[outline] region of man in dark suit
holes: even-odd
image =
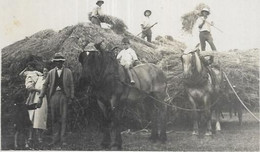
[[[68,104],[71,103],[74,97],[74,88],[73,77],[72,73],[70,69],[64,67],[65,58],[59,53],[56,53],[52,61],[56,66],[54,69],[50,70],[47,76],[39,97],[38,107],[40,107],[42,103],[42,99],[47,92],[48,89],[48,93],[50,106],[51,107],[52,125],[53,139],[51,143],[50,144],[51,146],[59,142],[63,145],[67,145],[66,144],[64,137],[66,128],[66,124],[68,108]]]

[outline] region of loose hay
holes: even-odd
[[[124,33],[127,29],[127,27],[123,20],[120,19],[116,17],[109,15],[103,15],[101,21],[103,23],[109,24],[110,25],[112,30],[119,34]],[[91,13],[93,12],[89,12],[88,17],[89,15],[89,19],[91,22]]]
[[[209,8],[206,4],[202,3],[200,3],[200,4],[196,6],[194,10],[185,14],[181,17],[182,23],[182,30],[183,30],[189,33],[193,33],[192,32],[194,25],[195,24],[197,20],[200,15],[201,10],[206,7]]]

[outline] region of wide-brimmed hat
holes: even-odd
[[[201,13],[204,11],[208,13],[209,14],[210,14],[210,10],[207,8],[203,8],[201,11]]]
[[[84,49],[84,51],[90,52],[93,51],[97,51],[96,46],[95,48],[95,43],[90,42]]]
[[[130,42],[128,38],[123,38],[122,41],[122,43],[126,44],[130,44]]]
[[[60,53],[55,53],[54,58],[53,56],[52,62],[65,62],[65,60],[64,56]]]
[[[98,4],[100,1],[103,5],[104,3],[104,1],[102,0],[97,0],[96,4]]]
[[[152,13],[151,10],[146,10],[145,9],[144,14],[146,17],[146,12],[149,12],[151,16]]]

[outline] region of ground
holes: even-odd
[[[149,136],[149,132],[127,132],[123,133],[123,150],[140,151],[151,151],[149,150],[156,151],[164,150],[171,151],[237,151],[258,151],[260,150],[259,146],[260,140],[259,121],[258,123],[248,112],[243,115],[243,125],[239,127],[237,117],[229,118],[228,113],[224,113],[225,118],[222,121],[222,129],[221,133],[217,134],[213,134],[212,138],[200,136],[196,137],[191,136],[191,126],[185,126],[175,125],[172,127],[168,127],[167,133],[168,137],[168,140],[166,144],[156,143],[152,143],[147,140]],[[98,132],[96,128],[92,128],[86,127],[85,131],[80,131],[71,133],[67,133],[67,140],[68,144],[67,146],[61,147],[58,145],[54,147],[48,147],[46,143],[49,143],[51,138],[50,135],[44,135],[44,143],[40,146],[39,146],[34,149],[45,150],[90,150],[88,151],[97,150],[102,150],[99,145],[102,138],[102,134]],[[13,133],[7,131],[2,131],[2,150],[9,150],[13,149]]]

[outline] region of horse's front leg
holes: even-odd
[[[151,113],[152,111],[151,126],[151,134],[150,139],[152,142],[156,142],[159,136],[158,133],[158,108],[153,100],[152,99],[152,104],[151,108],[152,106]]]
[[[205,134],[207,136],[211,136],[212,134],[212,130],[211,117],[212,113],[211,112],[211,102],[209,101],[209,97],[207,96],[206,95],[203,99],[203,100],[205,107],[205,113],[207,125],[207,128]]]
[[[216,119],[216,133],[220,131],[221,131],[220,118],[221,112],[219,108],[218,107],[215,111]]]
[[[122,148],[122,144],[121,129],[121,124],[122,112],[123,106],[121,102],[119,101],[119,97],[115,95],[112,95],[111,100],[110,98],[111,109],[112,117],[113,127],[115,130],[115,141],[112,146],[115,147],[119,150],[123,149]]]
[[[102,148],[108,149],[110,148],[111,140],[110,128],[111,124],[111,118],[109,116],[108,111],[109,111],[107,106],[99,100],[97,100],[98,102],[98,104],[102,111],[104,116],[102,123],[103,139],[101,143]]]
[[[198,124],[198,116],[197,107],[195,102],[193,98],[189,95],[189,99],[191,103],[193,112],[192,111],[193,115],[193,130],[192,135],[199,135]]]
[[[113,114],[114,118],[113,116],[113,122],[115,130],[115,140],[113,144],[113,147],[116,147],[118,151],[119,150],[122,150],[122,142],[121,129],[121,125],[122,109],[119,109],[122,107],[116,107],[118,108],[114,109]]]
[[[163,143],[165,143],[167,139],[166,131],[167,117],[167,105],[165,104],[159,103],[158,105],[159,109],[159,113],[158,111],[159,117],[159,121],[158,119],[160,128],[159,131],[160,129],[160,141]],[[157,99],[166,99],[166,96],[168,96],[164,93],[154,93],[154,97]],[[154,101],[157,103],[158,103],[158,101]]]
[[[162,143],[165,143],[167,140],[166,128],[167,120],[167,105],[162,105],[162,108],[159,110],[161,111],[160,118],[160,139]]]
[[[220,119],[221,117],[221,108],[220,103],[217,103],[216,106],[215,110],[216,120],[216,134],[221,131]],[[220,102],[218,100],[220,99],[218,99],[214,102]]]

